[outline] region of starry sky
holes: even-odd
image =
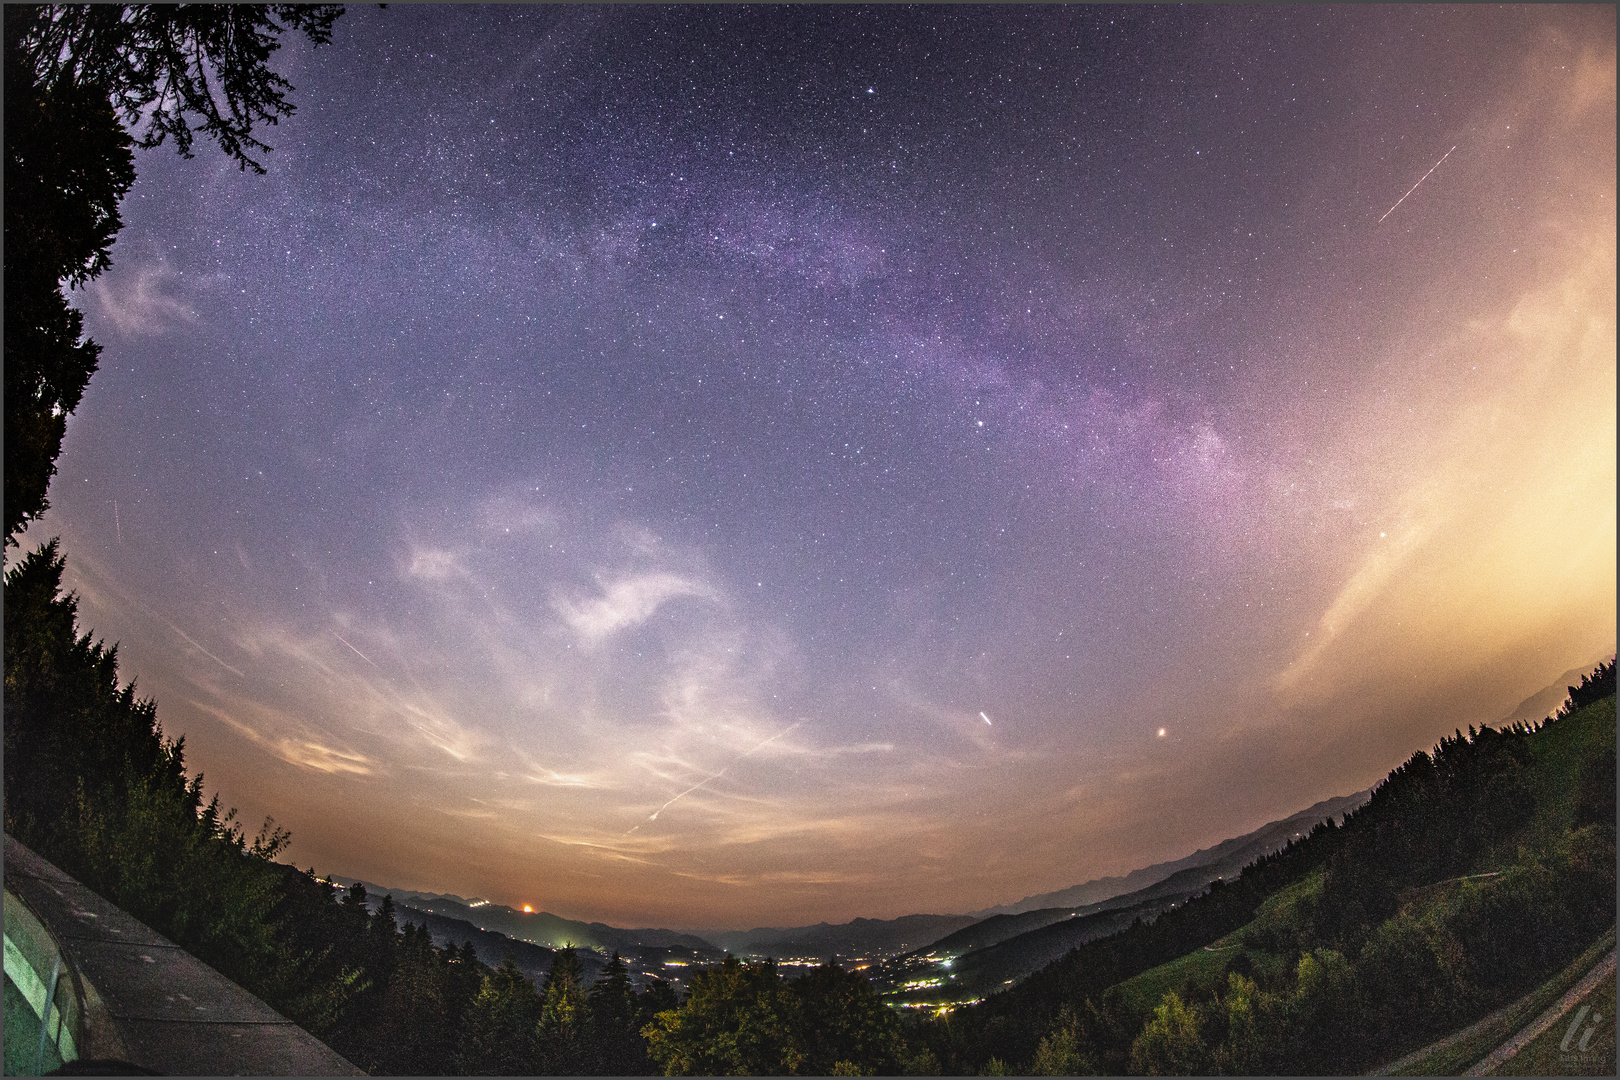
[[[1616,24],[1614,8],[437,8],[351,8],[326,48],[291,42],[276,56],[299,112],[268,132],[267,176],[240,173],[217,149],[141,151],[111,271],[74,295],[105,354],[67,433],[48,512],[23,543],[61,536],[84,628],[120,645],[121,664],[226,804],[290,827],[300,867],[631,925],[719,928],[967,911],[1174,857],[1365,785],[1456,726],[1496,720],[1567,669],[1613,653],[1616,621]]]

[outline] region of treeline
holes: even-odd
[[[592,985],[585,986],[580,959],[571,947],[558,950],[540,988],[519,971],[510,957],[493,969],[477,961],[470,943],[437,948],[425,926],[397,926],[391,896],[368,916],[364,886],[356,885],[345,892],[341,903],[322,905],[327,925],[310,936],[318,946],[331,942],[330,931],[341,927],[351,934],[348,954],[327,961],[340,976],[321,985],[330,1013],[310,1028],[355,1064],[376,1075],[654,1075],[640,1031],[657,1013],[677,1005],[674,991],[662,980],[636,992],[624,961],[615,954]]]
[[[666,1075],[938,1075],[938,1061],[914,1036],[908,1039],[897,1016],[877,996],[864,976],[827,963],[795,979],[783,979],[773,962],[743,963],[729,956],[721,966],[696,973],[681,1008],[660,1013],[644,1031],[649,1053]]]

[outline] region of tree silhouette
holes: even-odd
[[[897,1068],[896,1047],[900,1027],[894,1015],[871,988],[869,981],[858,972],[847,972],[829,962],[788,983],[800,1002],[805,1059],[799,1068],[808,1075],[845,1075],[852,1066],[862,1074],[893,1073]]]
[[[469,1009],[462,1033],[457,1071],[465,1075],[532,1075],[538,1073],[536,1033],[541,1011],[541,1000],[533,985],[517,968],[510,952],[497,970],[486,976]]]
[[[584,1071],[589,1013],[586,993],[583,983],[583,968],[573,947],[567,945],[555,952],[546,977],[537,1032],[541,1056],[548,1074],[578,1074]]]
[[[127,125],[133,127],[146,117],[146,130],[136,145],[155,148],[172,136],[181,155],[191,157],[195,128],[216,142],[243,170],[265,171],[249,152],[272,149],[253,135],[255,124],[275,124],[296,110],[286,96],[292,85],[268,67],[285,31],[301,31],[316,45],[328,43],[344,5],[251,4],[109,5],[28,5],[16,11],[21,56],[41,86],[71,85],[99,87]]]
[[[64,80],[41,85],[26,58],[22,36],[29,9],[11,6],[5,8],[4,339],[5,383],[4,544],[15,547],[15,533],[47,508],[46,493],[65,430],[66,418],[76,407],[98,361],[99,345],[81,340],[82,316],[67,304],[60,284],[79,285],[109,266],[111,242],[122,224],[117,206],[135,178],[130,142],[101,89]]]
[[[191,157],[195,129],[213,140],[244,170],[265,171],[252,154],[271,148],[253,135],[255,125],[276,123],[295,109],[285,96],[291,85],[267,66],[285,31],[301,31],[316,45],[328,42],[342,5],[191,5],[7,5],[4,14],[5,111],[4,544],[11,548],[24,525],[42,515],[66,424],[98,364],[100,345],[82,338],[82,317],[69,306],[60,286],[78,287],[110,266],[110,247],[122,224],[117,207],[135,179],[131,146],[156,147],[172,136],[178,152]],[[133,141],[119,121],[133,126],[146,117],[145,134]]]
[[[20,561],[5,575],[4,661],[5,665],[4,732],[5,825],[8,832],[53,853],[65,850],[73,823],[67,809],[84,800],[106,807],[124,802],[138,782],[156,783],[177,799],[189,790],[183,771],[183,742],[164,739],[152,701],[137,699],[134,684],[118,685],[117,652],[76,633],[76,597],[61,594],[61,578],[65,563],[54,540]]]
[[[639,1030],[641,1025],[637,999],[629,978],[628,967],[616,951],[588,992],[590,1071],[599,1075],[645,1075],[652,1069]]]

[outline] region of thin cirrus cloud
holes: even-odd
[[[435,693],[418,685],[403,685],[353,642],[354,637],[380,658],[392,649],[385,627],[349,625],[353,620],[338,613],[334,618],[353,638],[339,635],[335,630],[302,628],[272,618],[240,618],[228,633],[230,649],[248,659],[246,683],[229,686],[195,674],[190,677],[195,707],[219,719],[291,765],[327,772],[352,772],[366,775],[387,770],[383,762],[423,761],[457,768],[477,762],[483,755],[486,739],[475,729],[454,718]],[[300,688],[295,697],[285,697],[283,688],[292,683]],[[326,745],[339,739],[350,746],[336,750]]]
[[[119,334],[125,336],[153,336],[163,334],[177,325],[196,322],[197,315],[190,307],[169,293],[168,288],[179,275],[162,264],[140,266],[122,275],[111,274],[88,284],[85,290],[93,300],[99,313],[111,322]]]
[[[680,597],[713,598],[713,593],[701,584],[676,574],[661,572],[627,577],[604,586],[601,595],[579,599],[558,595],[553,599],[553,609],[586,643],[596,643],[620,630],[647,622],[666,601]]]
[[[199,701],[191,702],[192,706],[201,712],[211,715],[244,737],[290,765],[325,773],[345,773],[366,776],[373,774],[376,763],[367,755],[326,745],[303,725],[279,712],[246,700],[239,700],[230,708]],[[293,735],[267,735],[257,727],[241,719],[239,713],[250,712],[262,723],[295,730]]]
[[[414,552],[406,572],[409,576],[431,580],[443,580],[466,574],[456,553],[433,549],[421,549]]]
[[[1430,679],[1460,676],[1476,656],[1491,656],[1537,629],[1572,622],[1570,611],[1590,612],[1595,626],[1612,625],[1614,603],[1615,367],[1613,228],[1576,255],[1552,283],[1525,291],[1495,318],[1482,320],[1443,350],[1499,372],[1495,392],[1440,406],[1410,398],[1436,418],[1416,457],[1427,465],[1368,512],[1387,522],[1369,530],[1365,549],[1295,656],[1273,681],[1283,701],[1359,683],[1375,641],[1385,654],[1403,656]],[[1594,652],[1606,646],[1600,635],[1586,647]]]

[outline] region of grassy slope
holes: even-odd
[[[1252,922],[1202,948],[1116,984],[1125,1003],[1134,1010],[1145,1014],[1159,1004],[1166,992],[1180,989],[1184,983],[1210,985],[1223,979],[1227,969],[1241,955],[1246,955],[1257,970],[1274,973],[1287,959],[1260,945],[1260,941],[1285,937],[1309,909],[1322,887],[1322,872],[1316,869],[1302,879],[1278,890],[1264,901]]]
[[[954,961],[955,989],[958,997],[991,992],[1013,982],[1022,975],[1060,958],[1076,946],[1123,930],[1139,917],[1152,918],[1175,904],[1173,898],[1159,898],[1128,907],[1103,911],[1064,920],[966,954]]]
[[[1536,777],[1537,810],[1519,841],[1539,848],[1549,845],[1574,821],[1576,779],[1581,765],[1606,738],[1612,743],[1616,718],[1616,698],[1608,697],[1540,730],[1531,741]]]
[[[1167,992],[1180,990],[1181,986],[1189,980],[1196,984],[1209,984],[1222,977],[1228,965],[1240,953],[1236,948],[1199,950],[1116,984],[1126,1004],[1136,1011],[1146,1013],[1158,1005]]]

